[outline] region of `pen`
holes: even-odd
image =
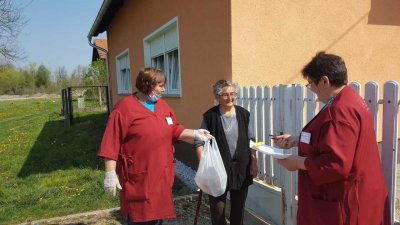
[[[276,135],[270,134],[269,133],[269,137],[272,139],[276,139]]]

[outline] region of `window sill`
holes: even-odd
[[[181,94],[164,94],[161,96],[166,97],[178,98],[182,97]]]
[[[132,93],[116,93],[120,96],[127,96],[132,95]]]

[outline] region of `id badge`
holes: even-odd
[[[166,117],[166,121],[168,125],[173,125],[173,121],[171,117]]]
[[[311,134],[312,133],[304,132],[305,131],[301,132],[300,141],[300,142],[308,144],[310,144]]]

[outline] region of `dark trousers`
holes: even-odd
[[[230,190],[230,201],[231,205],[230,216],[230,225],[243,225],[244,209],[246,198],[247,198],[248,188],[246,188],[239,190]],[[210,211],[211,215],[212,225],[226,225],[225,210],[227,191],[224,194],[218,197],[209,196]]]

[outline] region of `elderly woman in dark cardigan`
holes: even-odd
[[[209,196],[212,225],[226,225],[225,213],[226,197],[229,190],[230,194],[231,208],[230,217],[230,225],[243,225],[244,207],[248,191],[248,186],[252,184],[252,180],[258,173],[256,152],[249,147],[249,140],[254,138],[253,133],[249,127],[250,113],[245,109],[235,104],[237,93],[237,86],[226,80],[219,80],[213,87],[214,95],[219,104],[211,108],[203,114],[203,120],[201,126],[202,129],[207,129],[216,139],[228,178],[227,187],[225,193],[217,197]],[[195,140],[195,144],[198,160],[200,160],[204,142]]]

